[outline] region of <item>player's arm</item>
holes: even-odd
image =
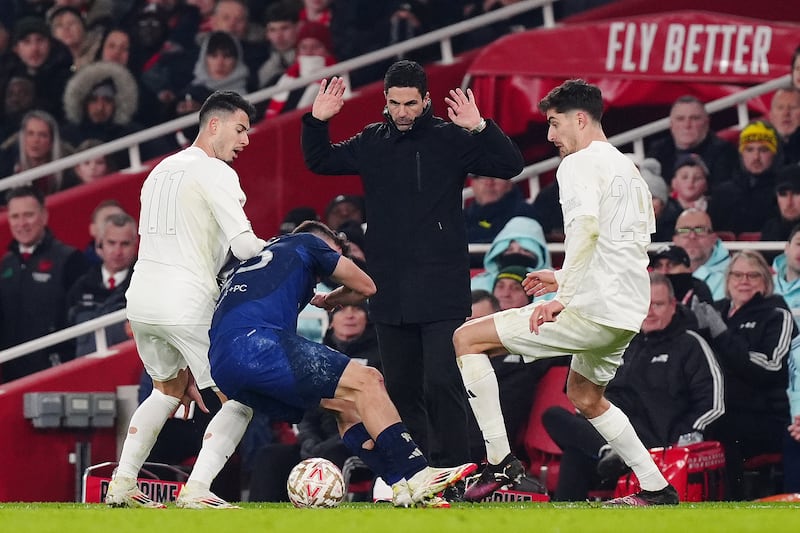
[[[231,252],[241,261],[249,259],[259,254],[266,244],[264,240],[257,237],[252,230],[248,230],[236,235],[230,242]]]
[[[597,217],[583,215],[577,217],[570,222],[567,233],[568,237],[565,242],[565,258],[561,269],[554,273],[558,288],[555,299],[566,307],[574,296],[587,271],[599,237],[599,222]]]
[[[312,304],[328,309],[332,309],[338,306],[357,304],[375,294],[376,288],[373,280],[350,259],[342,256],[339,260],[335,269],[331,276],[332,280],[342,285],[338,288],[326,294],[312,300]]]

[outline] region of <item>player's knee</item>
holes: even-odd
[[[470,353],[469,348],[470,344],[469,339],[469,326],[467,322],[458,327],[455,331],[452,339],[457,356],[466,353]]]
[[[567,397],[578,411],[588,418],[591,418],[597,407],[599,399],[591,394],[587,394],[583,389],[570,389],[568,386],[567,391]]]
[[[362,391],[369,394],[373,394],[385,390],[383,375],[378,370],[373,367],[368,366],[364,366],[361,370],[359,379]]]

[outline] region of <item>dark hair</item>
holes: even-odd
[[[419,63],[408,60],[400,60],[391,65],[385,74],[384,83],[384,92],[388,92],[389,88],[394,87],[412,87],[418,89],[422,98],[428,93],[427,77],[425,72]]]
[[[129,49],[129,55],[128,64],[124,65],[127,67],[130,64],[134,54],[133,45],[133,38],[129,29],[122,26],[110,26],[104,31],[99,45],[95,54],[95,61],[102,61],[102,55],[107,40],[111,33],[122,33],[128,37]]]
[[[581,110],[587,112],[591,118],[598,122],[602,119],[603,105],[601,90],[596,86],[588,83],[580,78],[566,81],[552,90],[539,102],[538,107],[543,114],[552,109],[559,113],[565,113],[576,110]]]
[[[284,0],[285,1],[275,2],[268,6],[265,12],[264,21],[264,25],[274,22],[281,22],[285,21],[295,23],[295,24],[299,22],[299,11],[293,2],[289,2]]]
[[[669,277],[659,272],[651,271],[649,274],[650,284],[651,286],[656,285],[664,285],[667,289],[670,300],[674,300],[675,296],[674,289]]]
[[[251,123],[255,121],[256,111],[254,106],[237,92],[231,91],[214,91],[205,101],[200,109],[199,116],[201,125],[207,123],[212,113],[216,111],[222,111],[228,113],[234,113],[237,109],[246,112]]]
[[[494,312],[500,311],[501,309],[499,301],[493,294],[488,291],[481,289],[476,289],[471,291],[471,301],[472,305],[485,301],[489,302]]]
[[[792,239],[796,233],[797,234],[800,230],[800,224],[796,224],[791,230],[789,235],[787,239],[787,242],[792,240]]]
[[[18,198],[31,197],[35,198],[41,207],[45,207],[45,201],[43,192],[37,188],[29,185],[9,189],[6,194],[6,206],[13,199]]]
[[[208,41],[206,49],[206,56],[220,52],[227,57],[231,57],[239,59],[239,53],[233,36],[224,31],[213,31],[208,37]]]
[[[72,14],[79,19],[84,29],[87,27],[86,21],[83,16],[79,10],[71,6],[58,6],[48,15],[47,20],[48,24],[52,26],[54,19],[59,16],[67,12]]]
[[[794,66],[800,56],[800,46],[799,46],[795,49],[790,66],[793,69]]]
[[[291,234],[308,233],[314,234],[321,237],[326,237],[332,239],[337,246],[342,249],[342,255],[349,256],[349,243],[345,234],[340,232],[336,232],[322,222],[314,220],[308,220],[303,222],[292,231]]]

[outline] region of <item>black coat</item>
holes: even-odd
[[[718,186],[726,181],[730,180],[739,167],[739,155],[736,148],[733,144],[722,139],[713,133],[709,132],[705,139],[698,145],[688,150],[681,150],[676,147],[672,136],[668,135],[654,141],[646,151],[646,156],[655,158],[661,163],[661,175],[669,186],[674,172],[675,163],[679,156],[689,153],[699,154],[709,169],[708,184],[712,194],[715,194]]]
[[[789,420],[789,411],[786,390],[788,382],[788,364],[792,339],[799,333],[785,300],[779,294],[766,297],[757,294],[731,317],[727,317],[732,301],[724,299],[714,303],[729,328],[711,341],[724,372],[726,383],[726,405],[730,413],[742,412],[773,419]]]
[[[315,173],[333,175],[361,175],[368,214],[366,238],[367,267],[377,286],[377,294],[370,299],[371,316],[376,323],[423,323],[442,320],[462,320],[470,314],[469,261],[461,194],[468,173],[509,179],[520,173],[525,163],[518,148],[490,119],[481,134],[473,135],[456,125],[434,116],[429,106],[416,120],[413,128],[405,132],[399,131],[390,120],[368,125],[357,135],[341,143],[331,145],[327,122],[317,120],[309,112],[302,119],[302,147],[306,166]]]
[[[647,334],[639,333],[632,340],[623,357],[623,363],[607,388],[607,397],[627,414],[645,446],[649,448],[674,444],[680,435],[694,431],[704,431],[711,422],[717,419],[724,413],[723,378],[713,351],[700,335],[687,329],[687,325],[693,325],[694,317],[679,305],[675,317],[665,329]]]
[[[776,178],[776,166],[771,167],[758,175],[754,175],[743,169],[739,170],[733,179],[719,186],[710,200],[707,212],[716,231],[731,231],[736,233],[761,231],[767,221],[780,215],[775,194]]]
[[[43,336],[66,327],[66,293],[75,280],[87,270],[87,263],[83,253],[55,239],[48,230],[43,239],[27,262],[22,261],[17,241],[12,241],[7,252],[0,262],[0,330],[0,349],[8,347]],[[3,379],[7,381],[49,367],[49,354],[58,353],[62,361],[72,358],[73,349],[64,345],[59,345],[3,364]]]
[[[102,278],[101,265],[95,265],[74,283],[67,293],[67,319],[70,326],[91,320],[126,307],[126,301],[125,294],[128,288],[133,267],[131,267],[124,281],[117,286],[113,290],[106,287]],[[107,341],[109,346],[122,342],[129,339],[123,322],[106,328]],[[89,333],[78,338],[75,354],[79,356],[94,352],[96,349],[94,333]]]

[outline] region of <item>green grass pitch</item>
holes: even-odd
[[[266,533],[390,533],[394,532],[415,533],[519,533],[619,533],[628,532],[657,533],[664,532],[695,533],[800,532],[800,503],[716,503],[682,504],[678,507],[610,509],[592,507],[588,504],[515,503],[475,504],[457,503],[450,509],[396,509],[387,504],[346,503],[335,509],[295,509],[289,504],[242,504],[242,510],[185,510],[172,507],[166,510],[130,509],[112,509],[100,504],[54,503],[0,503],[0,530],[4,533],[153,533],[172,532],[195,533],[209,532]]]

